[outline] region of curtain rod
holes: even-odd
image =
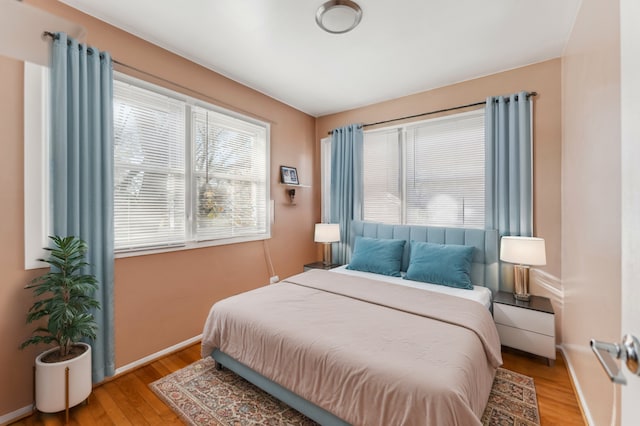
[[[118,65],[159,80],[172,85],[206,97],[209,99],[216,100],[216,102],[221,102],[214,98],[190,88],[187,87],[164,78],[132,66],[119,61],[112,57],[112,62]],[[49,37],[54,40],[57,39],[57,34],[47,31],[43,32],[43,37]],[[90,50],[89,54],[93,54]]]
[[[485,105],[487,101],[481,101],[483,102],[478,102],[447,108],[418,114],[396,118],[380,121],[378,122],[362,124],[361,127],[366,127],[378,125],[398,121],[414,118],[430,115],[466,108],[483,105]],[[537,91],[527,93],[527,97],[537,96]],[[328,134],[331,135],[334,131],[329,131]],[[508,99],[505,100],[508,102]],[[517,94],[516,99],[517,101]]]
[[[113,63],[117,65],[147,76],[156,79],[173,86],[198,95],[211,101],[217,106],[226,108],[232,111],[250,116],[265,122],[272,123],[272,120],[259,116],[255,114],[238,108],[204,93],[167,79],[119,61],[112,57],[111,59]],[[43,38],[48,37],[55,40],[57,38],[56,34],[45,30],[42,35]],[[92,50],[87,53],[92,54]]]
[[[256,117],[264,121],[270,121],[251,113],[236,108],[217,99],[203,93],[167,79],[119,61],[112,57],[112,62],[118,65],[131,70],[164,82],[187,91],[197,94],[235,111]],[[469,104],[417,114],[409,116],[402,117],[371,123],[362,124],[361,127],[367,127],[414,118],[467,108],[486,104],[486,101],[482,101]],[[43,37],[49,37],[52,39],[56,39],[56,34],[45,30],[42,35]],[[533,96],[537,96],[537,91],[527,93],[528,97]],[[332,130],[327,133],[332,135]],[[91,54],[91,50],[87,53]]]

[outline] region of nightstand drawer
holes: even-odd
[[[545,357],[552,360],[556,360],[555,345],[555,337],[528,331],[499,324],[495,324],[500,337],[500,341],[502,345],[522,350],[527,352]]]
[[[493,307],[494,313],[494,319],[497,324],[515,328],[525,330],[544,335],[554,338],[555,334],[554,321],[554,315],[548,313],[527,309],[523,309],[519,307],[506,305],[501,303],[494,303]]]

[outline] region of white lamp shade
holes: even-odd
[[[537,266],[546,265],[546,259],[545,242],[543,238],[531,237],[509,236],[501,238],[500,260],[511,263]]]
[[[315,225],[315,229],[314,240],[316,242],[327,243],[336,242],[340,241],[340,231],[339,224],[330,224],[320,223]]]

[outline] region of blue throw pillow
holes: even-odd
[[[354,250],[351,261],[346,268],[352,270],[376,273],[391,276],[400,277],[403,251],[406,241],[404,240],[381,239],[362,237],[356,237]]]
[[[410,260],[405,279],[443,285],[456,288],[469,289],[473,288],[470,278],[470,272],[474,249],[474,246],[436,244],[432,243],[411,241],[410,252]]]

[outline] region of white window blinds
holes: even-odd
[[[433,119],[410,125],[364,132],[364,219],[369,221],[437,226],[484,228],[484,184],[485,162],[484,139],[484,109]]]
[[[406,224],[427,224],[433,226],[471,227],[484,228],[484,175],[485,171],[484,138],[484,109],[470,113],[455,115],[430,121],[407,128],[406,139],[406,197],[407,213]]]
[[[201,108],[194,107],[192,111],[194,155],[194,167],[195,187],[198,194],[194,197],[196,236],[197,240],[221,239],[266,232],[267,205],[266,176],[267,165],[266,134],[264,127],[257,126]]]
[[[116,80],[114,86],[114,219],[116,250],[169,246],[183,243],[185,239],[185,109],[184,102]]]
[[[115,189],[115,247],[117,252],[178,246],[207,245],[247,241],[268,238],[270,234],[268,199],[269,125],[127,77],[122,77],[114,81]]]
[[[402,160],[401,133],[399,129],[391,129],[366,133],[364,139],[363,157],[364,189],[364,216],[365,220],[394,224],[402,223]]]

